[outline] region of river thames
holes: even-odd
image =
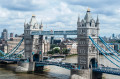
[[[48,67],[50,70],[46,72],[45,72],[42,74],[25,74],[27,73],[21,74],[20,73],[18,74],[13,72],[9,70],[3,69],[5,68],[0,68],[0,79],[69,79],[70,77],[70,70],[69,70],[55,66],[48,66]],[[107,59],[102,56],[100,56],[100,63],[105,65],[106,66],[107,66],[116,67],[110,63],[109,62]],[[66,58],[67,59],[62,62],[78,63],[77,62],[77,56],[74,56]],[[107,79],[120,79],[120,76],[113,75],[103,74],[104,78]]]

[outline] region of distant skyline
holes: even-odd
[[[80,0],[10,0],[0,0],[0,28],[1,26],[0,33],[1,33],[4,28],[8,29],[9,34],[11,32],[13,32],[15,34],[22,34],[24,31],[24,26],[25,18],[28,23],[30,21],[31,17],[33,14],[36,15],[36,18],[39,23],[41,23],[41,19],[42,20],[44,28],[42,29],[47,30],[73,30],[77,29],[77,23],[78,15],[80,15],[80,19],[83,19],[86,13],[88,7],[89,8],[90,8],[92,16],[96,21],[97,15],[98,14],[100,22],[100,35],[103,36],[111,36],[114,32],[115,36],[116,34],[120,34],[120,4],[119,6],[120,2],[119,0]]]

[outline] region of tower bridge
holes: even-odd
[[[44,32],[42,22],[41,24],[37,23],[36,19],[37,18],[33,15],[29,23],[24,22],[24,47],[25,45],[24,49],[17,53],[17,55],[15,56],[13,55],[14,53],[19,47],[23,41],[23,39],[21,40],[15,48],[6,55],[4,52],[0,51],[3,55],[4,56],[0,57],[0,61],[18,61],[18,66],[22,66],[21,67],[26,69],[26,71],[33,71],[37,70],[38,71],[42,71],[45,65],[53,65],[65,68],[70,70],[71,72],[71,79],[74,74],[81,76],[84,79],[101,79],[102,77],[102,73],[104,73],[116,75],[120,75],[120,67],[119,62],[120,64],[120,59],[116,54],[118,54],[118,53],[111,48],[100,36],[99,38],[99,20],[98,15],[96,20],[93,19],[90,13],[90,10],[88,9],[84,18],[85,19],[80,20],[80,17],[78,17],[77,26],[77,30],[55,31],[45,31]],[[42,48],[43,38],[44,35],[77,35],[78,45],[77,49],[78,55],[78,62],[75,64],[71,63],[53,62],[44,61],[43,58]],[[101,52],[105,58],[109,60],[109,62],[110,62],[118,68],[104,67],[100,67],[99,64],[99,52]],[[116,63],[106,56],[106,54],[110,54],[100,47],[99,45],[99,40],[103,43],[108,50],[115,56],[108,55],[113,59],[119,63]],[[21,59],[16,56],[21,53],[21,52],[24,53],[25,58]],[[36,47],[37,44],[37,48]],[[115,54],[113,53],[117,53]],[[20,69],[19,71],[21,71]],[[37,53],[36,51],[37,50]]]

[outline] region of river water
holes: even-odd
[[[49,71],[45,72],[42,74],[25,74],[27,73],[23,74],[19,74],[21,73],[17,74],[9,70],[3,69],[5,68],[0,68],[0,79],[69,79],[70,75],[70,70],[69,70],[55,66],[47,66],[51,69]],[[109,61],[105,58],[102,56],[100,58],[100,63],[105,65],[106,66],[116,67],[114,65],[113,66],[111,62],[110,64]],[[77,63],[77,56],[71,56],[73,57],[69,57],[63,62]],[[103,77],[104,75],[105,79],[120,79],[120,76],[112,75],[104,74]]]

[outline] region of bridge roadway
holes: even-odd
[[[69,69],[80,69],[78,68],[77,68],[77,64],[73,63],[74,64],[70,63],[56,62],[36,62],[36,66],[42,66],[49,65],[53,65],[57,66],[71,70]],[[97,67],[99,68],[95,68],[91,69],[93,70],[93,72],[103,73],[115,75],[120,75],[120,69],[118,68],[104,67]]]
[[[30,35],[77,35],[77,30],[69,30],[65,31],[32,31],[31,30]]]
[[[0,62],[5,61],[13,61],[16,62],[21,60],[18,58],[2,58],[1,56],[0,61]]]
[[[61,67],[67,69],[71,70],[72,69],[80,69],[78,68],[77,68],[77,64],[75,63],[71,63],[57,62],[51,62],[47,61],[43,61],[41,62],[37,62],[36,61],[35,66],[39,66],[52,65]],[[104,67],[97,67],[99,68],[95,68],[91,69],[93,70],[93,72],[103,73],[115,75],[120,75],[120,69],[118,68]],[[16,58],[17,59],[11,58],[12,59],[6,58],[8,59],[2,58],[0,58],[0,61],[20,61],[20,59]]]
[[[93,71],[94,72],[103,73],[115,75],[120,75],[120,69],[118,68],[105,67],[101,67],[92,69]]]
[[[58,62],[54,62],[45,61],[41,62],[36,62],[36,66],[42,66],[49,65],[53,65],[58,66],[63,68],[71,70],[69,69],[74,68],[75,68],[77,64],[71,63]]]

